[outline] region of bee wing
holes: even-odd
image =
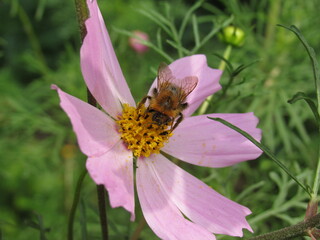
[[[167,87],[172,80],[174,80],[174,77],[171,70],[167,64],[162,62],[163,63],[160,63],[158,70],[157,84],[157,88],[160,92],[160,90]]]
[[[165,63],[161,63],[158,69],[157,88],[159,92],[162,90],[167,89],[170,84],[174,84],[178,86],[182,90],[180,91],[179,92],[179,102],[183,102],[186,98],[194,89],[197,85],[198,81],[198,78],[194,76],[189,76],[182,79],[178,79],[174,77],[171,70],[167,64]]]
[[[183,78],[181,81],[181,86],[180,86],[183,91],[181,91],[181,93],[179,97],[180,102],[183,102],[190,93],[194,90],[197,85],[198,81],[198,78],[194,76],[190,76]]]

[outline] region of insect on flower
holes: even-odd
[[[188,107],[188,103],[185,102],[187,97],[196,87],[198,82],[198,78],[194,76],[189,76],[182,79],[178,79],[173,76],[172,72],[169,67],[165,63],[161,63],[158,70],[157,83],[157,87],[152,90],[152,96],[145,96],[138,105],[139,109],[149,99],[149,105],[146,112],[152,114],[152,119],[156,124],[160,125],[164,125],[171,124],[171,131],[175,129],[179,125],[183,119],[182,111]]]
[[[206,98],[221,89],[219,82],[222,72],[208,66],[206,55],[199,54],[181,58],[174,61],[168,66],[164,64],[160,65],[158,75],[149,92],[137,106],[125,80],[96,0],[86,0],[90,16],[85,22],[87,33],[81,48],[81,69],[88,88],[101,107],[96,108],[66,93],[55,85],[51,87],[57,91],[60,98],[60,105],[70,118],[74,130],[81,150],[88,158],[86,164],[89,174],[96,184],[105,186],[108,192],[111,207],[122,207],[131,213],[131,221],[135,219],[135,186],[144,218],[153,231],[160,239],[193,240],[216,240],[215,233],[243,237],[243,229],[252,230],[245,217],[251,213],[249,209],[223,196],[206,184],[170,161],[166,156],[169,155],[188,163],[205,167],[219,168],[254,159],[261,155],[262,151],[240,134],[220,123],[211,121],[207,117],[220,117],[246,131],[259,141],[261,137],[261,130],[257,128],[258,120],[253,113],[214,113],[197,116],[191,116]],[[139,168],[134,168],[135,163]]]

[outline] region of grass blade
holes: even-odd
[[[306,193],[311,196],[311,195],[307,188],[290,172],[284,164],[277,159],[277,158],[267,147],[260,143],[251,136],[251,135],[232,124],[225,120],[220,118],[215,118],[207,117],[212,120],[217,121],[227,126],[236,131],[245,137],[249,140],[265,153],[268,156],[281,168],[298,184],[301,188],[303,188]]]

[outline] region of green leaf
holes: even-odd
[[[249,67],[255,64],[261,60],[256,60],[246,65],[242,64],[233,71],[232,75],[235,76],[236,76],[244,70]]]
[[[309,56],[312,63],[313,72],[315,83],[317,95],[318,103],[318,108],[320,108],[319,104],[320,98],[320,73],[319,66],[317,61],[315,52],[313,48],[309,46],[309,45],[304,37],[296,26],[292,25],[289,27],[288,27],[278,24],[277,26],[283,27],[284,28],[294,33],[298,38],[301,42],[305,48]]]
[[[80,203],[80,218],[81,234],[82,240],[88,240],[87,225],[87,224],[86,207],[84,199],[81,196]]]
[[[288,103],[292,104],[300,100],[305,100],[306,102],[309,106],[315,117],[317,123],[320,125],[320,117],[318,112],[317,109],[316,105],[313,100],[309,97],[303,92],[297,92],[289,101],[288,99]]]
[[[173,37],[172,32],[171,32],[169,27],[170,25],[170,21],[169,21],[164,17],[160,14],[155,12],[156,11],[150,11],[142,9],[139,9],[138,12],[148,18],[155,23],[166,32],[169,36]]]
[[[265,181],[261,181],[259,182],[254,184],[248,187],[241,192],[236,198],[236,202],[240,202],[243,199],[251,194],[252,194],[258,189],[259,189],[265,185]]]
[[[192,17],[192,24],[194,36],[195,43],[195,47],[198,47],[200,44],[200,36],[199,31],[197,18],[195,14],[193,14]]]
[[[216,53],[212,54],[214,55],[220,59],[221,60],[225,62],[227,66],[227,69],[231,76],[234,71],[234,69],[230,61],[224,57]]]
[[[179,30],[178,37],[179,35],[179,39],[182,39],[183,34],[184,34],[187,23],[189,21],[190,17],[192,14],[194,12],[203,4],[204,0],[200,0],[202,1],[196,1],[196,3],[188,10],[183,19],[181,26]]]
[[[201,40],[199,45],[194,47],[191,51],[191,54],[194,54],[203,46],[216,34],[222,29],[227,26],[230,25],[234,18],[234,16],[230,16],[230,17],[221,23],[219,24],[220,23],[213,24],[213,27],[211,31]]]
[[[74,195],[72,206],[72,207],[69,214],[68,225],[68,240],[73,240],[73,228],[75,216],[77,206],[80,200],[80,197],[82,185],[85,178],[87,174],[87,169],[85,168],[82,172],[77,181],[76,189]]]
[[[251,136],[251,135],[232,124],[225,120],[220,118],[215,118],[207,117],[212,120],[217,121],[227,126],[236,131],[245,137],[258,147],[260,149],[269,157],[281,168],[307,193],[311,196],[311,194],[305,186],[292,174],[282,162],[277,159],[277,158],[267,147],[260,143]]]
[[[166,40],[167,43],[171,46],[179,51],[180,51],[186,56],[190,55],[190,54],[189,50],[188,50],[182,46],[178,44],[171,40]]]
[[[159,50],[163,51],[162,40],[161,33],[161,29],[160,27],[157,31],[156,37],[157,41],[157,46],[159,49]]]
[[[31,220],[26,223],[26,225],[39,231],[39,239],[42,240],[47,240],[46,236],[46,232],[50,232],[50,228],[46,228],[44,225],[42,218],[43,217],[39,214],[35,213],[36,221]]]

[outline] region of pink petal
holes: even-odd
[[[188,76],[195,76],[198,78],[198,82],[197,86],[190,94],[187,99],[189,105],[187,109],[183,111],[184,116],[190,116],[208,96],[209,96],[221,89],[219,82],[222,72],[221,70],[215,69],[208,67],[206,57],[205,55],[194,55],[179,59],[170,64],[169,66],[173,74],[176,78],[181,79]],[[155,80],[152,85],[148,93],[151,97],[153,88],[157,87],[156,82],[158,80]]]
[[[64,92],[55,85],[52,85],[52,89],[56,90],[58,92],[60,99],[60,104],[63,109],[67,114],[71,121],[73,129],[76,134],[81,151],[85,154],[90,157],[94,156],[98,156],[106,152],[115,145],[116,142],[120,139],[120,135],[116,130],[116,126],[114,121],[108,116],[104,113],[98,109]]]
[[[252,113],[245,113],[243,114],[213,114],[189,117],[184,120],[174,131],[172,136],[162,150],[167,153],[181,160],[197,165],[211,167],[224,167],[233,165],[239,162],[255,159],[261,155],[262,151],[240,134],[228,127],[218,122],[208,119],[207,116],[214,117],[219,117],[228,121],[237,126],[251,135],[258,141],[261,139],[261,130],[256,128],[258,120]]]
[[[242,230],[244,228],[252,232],[252,230],[244,217],[252,212],[247,208],[236,203],[221,195],[205,184],[201,181],[166,159],[162,156],[159,156],[151,165],[152,169],[159,182],[158,185],[165,190],[168,197],[179,209],[185,216],[195,223],[216,234],[224,234],[241,237],[243,235]]]
[[[166,187],[162,185],[161,180],[158,175],[158,171],[155,166],[158,162],[169,161],[159,155],[154,154],[149,158],[138,159],[138,167],[136,173],[137,190],[140,203],[146,221],[158,237],[162,239],[175,240],[203,240],[208,239],[212,240],[216,237],[202,227],[187,220],[184,217],[172,201],[172,193],[168,194]]]
[[[123,75],[116,56],[102,16],[98,7],[96,0],[87,0],[87,4],[90,12],[90,17],[86,22],[87,34],[81,48],[81,67],[84,78],[89,89],[98,102],[110,115],[114,117],[123,111],[122,110],[121,103],[128,103],[132,106],[136,106]]]
[[[134,196],[133,173],[132,152],[127,150],[127,148],[123,145],[122,141],[119,140],[117,144],[109,151],[103,155],[96,157],[89,157],[86,164],[89,174],[96,184],[103,184],[108,191],[109,195],[110,203],[113,208],[121,206],[131,213],[131,220],[133,221],[135,217],[134,214]]]

